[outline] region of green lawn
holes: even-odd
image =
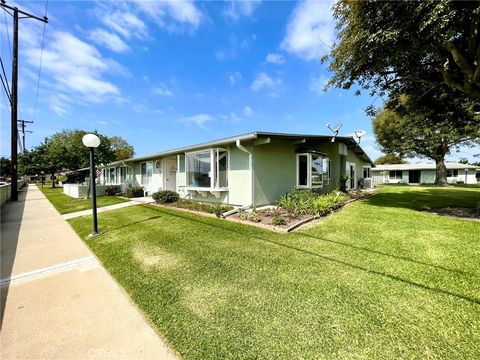
[[[318,225],[296,233],[282,234],[236,223],[150,206],[136,206],[99,214],[99,222],[102,236],[86,239],[91,230],[91,217],[71,219],[71,224],[176,352],[183,358],[196,359],[236,358],[395,359],[433,358],[480,359],[480,223],[440,216],[416,210],[444,206],[473,206],[480,198],[479,189],[389,186],[381,189],[379,194],[355,203],[321,221]]]
[[[38,187],[49,200],[61,215],[62,214],[70,213],[93,208],[92,207],[92,199],[77,199],[69,196],[63,193],[63,188],[59,187],[52,188],[51,185],[45,185],[43,190],[39,184]],[[113,196],[101,196],[97,198],[97,207],[101,207],[129,201],[125,199]]]

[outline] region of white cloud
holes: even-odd
[[[201,128],[205,128],[205,124],[214,120],[212,116],[205,114],[201,113],[203,114],[198,114],[190,116],[180,118],[181,121],[188,124],[195,125]]]
[[[104,57],[94,46],[83,41],[72,34],[67,32],[55,31],[49,35],[43,53],[42,78],[44,97],[52,110],[57,114],[61,116],[66,114],[73,103],[82,104],[94,102],[101,102],[107,99],[120,99],[120,90],[111,82],[104,77],[108,75],[128,75],[128,71],[123,66],[111,59]],[[39,46],[42,41],[37,41],[40,37],[39,31],[27,25],[22,28],[27,35],[22,43],[21,53],[28,67],[24,70],[33,69],[37,71],[41,52]]]
[[[96,16],[102,21],[105,26],[127,39],[136,38],[140,39],[149,37],[145,19],[151,20],[159,27],[174,32],[181,32],[185,30],[194,30],[199,26],[204,16],[191,0],[186,0],[178,1],[174,0],[158,1],[129,1],[115,0],[117,1],[98,2],[95,11]]]
[[[230,75],[229,78],[230,85],[234,86],[236,82],[242,79],[242,76],[240,72],[238,71],[233,74]]]
[[[282,82],[279,78],[275,79],[271,77],[266,73],[265,72],[261,72],[256,75],[256,76],[254,80],[251,85],[251,89],[256,92],[257,92],[264,89],[271,90],[275,90],[279,87],[280,87]]]
[[[252,109],[248,106],[245,106],[243,112],[245,117],[250,118],[254,115],[254,113]]]
[[[316,77],[315,76],[311,77],[310,82],[310,88],[309,86],[310,91],[317,93],[318,95],[322,95],[325,94],[324,89],[329,80],[328,78],[322,75]]]
[[[228,2],[224,11],[224,15],[228,18],[233,20],[237,20],[242,17],[250,17],[261,2],[260,0],[246,0],[242,1],[230,1]]]
[[[161,83],[161,84],[153,89],[153,92],[158,95],[165,96],[173,96],[173,92],[170,90],[168,88],[165,84]]]
[[[333,42],[335,33],[335,24],[333,20],[331,8],[334,2],[330,1],[320,1],[308,0],[298,4],[292,14],[287,25],[286,35],[280,47],[285,50],[300,57],[305,60],[317,60],[329,52],[329,48]]]
[[[283,55],[274,53],[269,53],[266,58],[267,63],[281,64],[285,63],[285,59],[284,59]]]
[[[143,38],[147,36],[147,27],[143,21],[135,14],[131,12],[126,9],[121,9],[117,11],[113,11],[107,8],[108,9],[98,9],[99,17],[103,23],[105,25],[125,38],[129,39],[132,37],[139,38]]]
[[[103,120],[99,120],[96,122],[100,125],[101,125],[105,126],[108,125],[108,122]]]
[[[91,31],[88,38],[97,44],[104,46],[113,51],[119,53],[128,51],[130,48],[119,36],[115,34],[102,29],[96,29]]]
[[[151,18],[157,25],[170,31],[181,31],[186,29],[185,26],[190,27],[190,29],[196,29],[199,25],[203,18],[203,14],[196,8],[193,1],[187,0],[181,1],[142,1],[134,2],[138,10]]]

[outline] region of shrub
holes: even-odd
[[[124,196],[131,198],[138,197],[143,197],[144,195],[143,187],[141,186],[131,186],[126,189],[124,193]]]
[[[272,218],[272,225],[277,226],[286,225],[286,221],[282,215],[277,215]]]
[[[168,204],[178,202],[179,198],[179,194],[173,191],[165,190],[152,194],[152,198],[157,202],[163,204]]]
[[[303,190],[295,189],[281,197],[277,204],[282,208],[292,213],[296,216],[309,214],[314,215],[324,215],[332,210],[342,206],[345,202],[345,195],[334,192],[328,194],[322,195],[309,190]]]
[[[112,196],[121,193],[121,187],[118,185],[110,185],[105,188],[105,195],[108,196]]]
[[[254,222],[260,222],[261,220],[255,208],[253,208],[252,211],[249,212],[239,209],[238,215],[241,220],[244,220]]]
[[[216,214],[219,217],[225,212],[233,209],[233,207],[229,205],[221,204],[214,204],[202,203],[192,200],[182,199],[177,200],[179,201],[172,204],[176,207],[182,208],[194,211],[204,212],[212,214]]]

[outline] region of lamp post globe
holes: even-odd
[[[90,180],[92,192],[92,202],[93,224],[93,229],[92,236],[98,235],[97,207],[96,200],[96,185],[95,181],[96,175],[95,168],[94,153],[94,149],[100,145],[100,140],[98,136],[94,134],[87,134],[83,136],[82,141],[85,146],[89,148],[90,152]]]
[[[82,141],[85,146],[89,148],[95,148],[99,146],[100,144],[100,140],[98,136],[94,134],[87,134],[83,136]]]

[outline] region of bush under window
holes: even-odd
[[[163,204],[176,203],[179,199],[179,194],[173,191],[165,190],[152,194],[152,198],[157,202]]]

